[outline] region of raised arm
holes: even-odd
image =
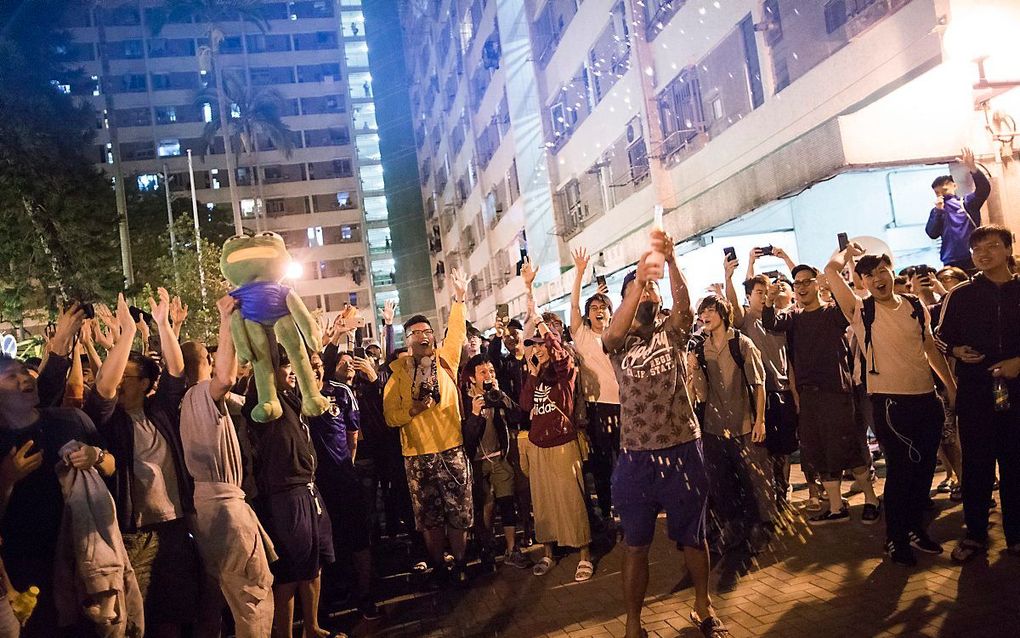
[[[864,249],[855,242],[851,242],[846,249],[840,252],[826,265],[825,272],[830,289],[838,305],[848,322],[851,322],[858,298],[842,276],[842,270],[853,258],[865,253]]]
[[[724,255],[724,276],[725,294],[727,300],[731,306],[733,315],[733,324],[736,326],[742,326],[744,317],[744,309],[738,298],[732,279],[735,271],[738,267],[739,263],[737,259],[730,260]]]
[[[321,331],[317,322],[308,310],[304,303],[294,290],[290,290],[287,295],[286,302],[289,311],[303,338],[308,349],[313,352],[321,351],[322,347],[322,342]]]
[[[538,314],[533,292],[533,287],[535,279],[539,270],[539,266],[532,263],[530,257],[526,256],[523,259],[521,274],[526,290],[528,305],[528,315],[529,319]]]
[[[236,307],[238,301],[230,295],[224,295],[216,303],[220,319],[217,350],[215,356],[215,374],[210,385],[210,394],[215,402],[224,398],[234,385],[237,377],[237,359],[231,331],[231,318]]]
[[[618,351],[623,348],[629,330],[634,320],[639,303],[647,283],[661,277],[662,271],[661,267],[649,264],[648,259],[652,251],[647,251],[642,256],[638,264],[635,278],[627,288],[621,304],[608,328],[602,335],[603,345],[606,352],[610,353]]]
[[[964,147],[961,152],[961,156],[957,160],[965,165],[971,175],[975,185],[975,191],[964,198],[964,207],[976,227],[981,225],[981,208],[987,200],[991,192],[991,186],[985,175],[978,167],[973,153],[971,149]]]
[[[395,316],[396,302],[392,300],[386,300],[382,311],[383,325],[384,325],[383,344],[384,361],[388,361],[395,349],[394,339],[395,333],[393,326],[393,321]]]
[[[150,297],[149,301],[150,311],[157,326],[165,371],[172,377],[182,377],[184,373],[184,360],[177,335],[174,331],[170,321],[170,308],[171,302],[169,292],[164,288],[160,287],[157,291],[159,299],[158,303]]]
[[[585,275],[590,262],[590,258],[586,250],[582,247],[573,251],[572,255],[575,268],[575,275],[570,300],[570,329],[572,334],[576,334],[583,322],[583,316],[581,308],[581,292]]]
[[[122,380],[135,335],[137,331],[137,326],[131,316],[129,308],[123,294],[121,292],[118,296],[116,315],[116,323],[120,333],[97,375],[95,383],[95,389],[98,396],[104,399],[111,400],[116,398],[118,388]]]
[[[694,322],[694,314],[692,310],[688,284],[676,261],[673,240],[671,236],[662,231],[652,231],[652,244],[653,248],[663,253],[668,267],[673,304],[669,320],[674,330],[689,332]]]

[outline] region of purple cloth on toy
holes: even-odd
[[[256,281],[241,286],[228,293],[240,302],[240,311],[243,318],[265,325],[271,325],[280,318],[291,313],[286,302],[290,288],[274,282],[262,282]]]

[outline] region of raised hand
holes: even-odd
[[[968,147],[962,147],[960,156],[956,158],[956,161],[963,164],[971,172],[977,171],[977,166],[975,156],[972,150]]]
[[[575,267],[580,273],[584,273],[587,269],[590,263],[590,256],[584,247],[580,247],[572,251],[572,256]]]
[[[78,334],[84,321],[84,311],[78,302],[74,302],[69,308],[61,312],[57,320],[54,332],[49,341],[49,350],[58,356],[66,356],[70,354],[74,336]]]
[[[157,325],[163,325],[170,322],[170,310],[171,302],[169,293],[165,288],[161,287],[157,289],[157,295],[159,299],[158,304],[151,296],[148,301],[151,314]]]
[[[672,263],[675,259],[674,241],[670,235],[661,229],[656,229],[651,232],[651,249],[664,255],[666,263]]]
[[[221,322],[229,322],[234,311],[238,305],[238,300],[228,294],[217,300],[216,304]]]
[[[724,270],[725,276],[728,281],[732,276],[739,266],[739,260],[735,259],[730,259],[724,253]]]
[[[649,263],[648,259],[651,255],[653,251],[646,251],[642,256],[638,263],[636,274],[636,282],[643,288],[650,281],[659,281],[664,275],[662,265],[654,263]]]
[[[395,314],[396,302],[393,300],[385,300],[382,312],[382,317],[385,325],[392,325]]]
[[[122,292],[118,296],[116,316],[116,326],[118,329],[118,339],[129,338],[133,339],[138,327],[131,315],[130,309]]]
[[[184,322],[188,315],[189,308],[187,304],[183,304],[180,296],[175,296],[171,299],[170,306],[170,317],[173,327],[179,332],[180,327]]]
[[[458,268],[452,268],[448,277],[448,282],[454,292],[455,300],[465,301],[468,288],[469,277],[462,271]]]
[[[539,270],[539,266],[532,263],[531,258],[527,256],[523,258],[521,273],[526,288],[531,289],[535,279]]]

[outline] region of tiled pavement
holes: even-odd
[[[986,560],[978,558],[961,568],[951,562],[947,554],[962,528],[962,507],[937,494],[931,536],[946,543],[946,554],[934,557],[918,554],[919,566],[910,570],[881,560],[884,523],[868,526],[859,523],[863,496],[851,497],[852,522],[811,529],[800,518],[758,560],[758,564],[730,592],[714,594],[714,605],[735,638],[747,636],[833,638],[845,636],[1020,637],[1020,559],[1004,555],[999,510],[992,513],[992,548]],[[436,594],[409,594],[384,603],[385,619],[374,623],[354,622],[350,614],[337,618],[338,626],[355,636],[414,637],[522,637],[607,638],[624,636],[621,578],[622,547],[615,547],[599,561],[595,577],[586,584],[572,582],[577,555],[568,555],[545,577],[532,576],[530,571],[504,567],[496,574],[477,576],[466,591],[449,590]],[[693,597],[692,588],[674,591],[685,573],[682,556],[666,538],[662,518],[651,552],[650,581],[643,620],[651,638],[701,636],[687,619]],[[806,498],[806,489],[794,493],[795,503]]]

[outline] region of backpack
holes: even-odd
[[[867,359],[872,337],[872,326],[875,320],[876,312],[876,300],[872,295],[862,300],[862,311],[861,316],[864,329],[864,336],[861,356]],[[923,304],[917,296],[910,294],[900,294],[913,306],[911,316],[917,320],[920,327],[922,342],[926,339],[926,328]],[[870,358],[870,368],[866,374],[861,375],[866,389],[868,375],[880,373],[875,369],[874,353],[872,352]]]
[[[740,348],[740,338],[742,333],[738,329],[733,329],[734,336],[728,340],[728,346],[730,354],[741,374],[749,399],[749,404],[752,421],[757,418],[755,398],[753,388],[749,382],[744,368],[745,360]],[[708,379],[708,368],[707,359],[705,355],[705,343],[709,337],[707,335],[706,338],[699,340],[694,349],[699,365],[699,366]]]

